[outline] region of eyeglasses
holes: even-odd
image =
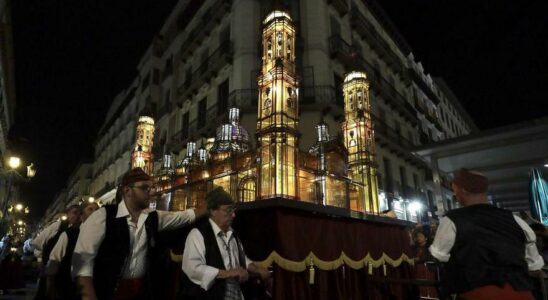
[[[235,213],[236,212],[236,208],[233,206],[228,206],[230,207],[221,208],[219,208],[229,214]]]
[[[152,186],[147,185],[143,185],[137,186],[133,185],[129,187],[133,188],[137,188],[145,192],[150,192],[152,188]]]

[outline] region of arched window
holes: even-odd
[[[256,199],[256,186],[255,179],[252,177],[245,177],[241,182],[238,189],[239,193],[239,198],[240,202],[248,202],[255,201]]]

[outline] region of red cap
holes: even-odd
[[[141,168],[136,168],[129,171],[123,176],[122,181],[122,186],[128,186],[134,183],[142,181],[151,181],[152,179],[149,175],[144,172]]]
[[[476,194],[485,193],[488,188],[488,180],[483,174],[473,171],[468,170],[463,168],[456,172],[454,176],[453,183],[458,186],[462,188],[466,191],[470,193]]]

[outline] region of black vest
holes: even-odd
[[[118,280],[122,277],[122,273],[127,261],[130,251],[130,241],[129,230],[126,217],[120,218],[116,218],[117,210],[117,205],[108,205],[104,207],[106,211],[106,220],[105,237],[99,248],[94,264],[93,282],[97,298],[101,300],[112,299],[117,286]],[[140,262],[146,264],[146,274],[144,279],[145,289],[148,297],[152,297],[150,274],[150,264],[155,255],[157,235],[158,235],[158,215],[156,211],[149,213],[144,225],[147,235],[147,258],[145,262]]]
[[[55,276],[55,283],[56,289],[59,293],[60,299],[77,299],[77,294],[76,285],[73,281],[71,275],[71,265],[72,257],[74,250],[78,237],[80,230],[78,226],[69,227],[65,232],[68,238],[68,242],[66,248],[65,254],[61,261],[57,272]]]
[[[224,299],[226,281],[223,279],[215,279],[214,283],[209,290],[206,291],[198,285],[194,284],[182,271],[182,289],[181,293],[184,299],[202,299],[213,300]],[[224,262],[212,227],[208,219],[206,218],[199,222],[196,227],[202,235],[204,240],[206,265],[214,267],[221,270],[225,270]],[[236,234],[233,231],[233,236],[238,246],[238,259],[241,267],[246,268],[245,263],[245,254],[242,248],[242,244]]]
[[[453,210],[447,213],[447,217],[456,225],[456,235],[455,242],[450,253],[450,259],[444,267],[441,280],[441,291],[447,293],[462,293],[480,287],[488,285],[496,285],[501,286],[508,283],[516,290],[525,290],[530,289],[528,278],[528,268],[525,258],[525,235],[522,229],[515,220],[511,212],[488,204],[479,204]]]
[[[58,229],[55,235],[48,240],[45,244],[42,253],[42,262],[45,266],[49,260],[50,255],[61,234],[69,228],[69,225],[67,221],[61,221]]]

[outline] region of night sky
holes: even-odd
[[[147,1],[47,0],[13,0],[13,15],[17,101],[16,120],[10,135],[14,147],[27,163],[33,161],[39,170],[35,179],[22,187],[22,200],[30,204],[33,217],[40,217],[57,192],[66,185],[66,181],[80,160],[92,159],[92,146],[114,96],[129,85],[136,75],[136,65],[153,38],[159,31],[176,0]],[[444,77],[481,130],[548,115],[543,103],[548,100],[548,1],[512,1],[508,0],[472,1],[420,1],[378,0],[412,48],[416,57],[431,75]]]

